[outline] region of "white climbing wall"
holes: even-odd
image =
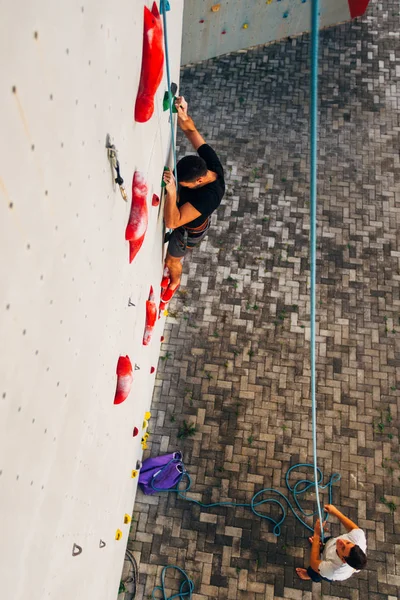
[[[141,67],[144,5],[151,7],[151,0],[78,0],[1,1],[0,27],[1,76],[0,83],[0,130],[2,135],[0,170],[0,332],[2,344],[0,375],[0,593],[2,598],[41,600],[109,600],[117,596],[129,526],[123,523],[125,513],[131,514],[138,481],[130,476],[142,454],[141,435],[133,437],[134,425],[141,431],[144,413],[150,407],[154,378],[149,369],[157,364],[164,319],[158,321],[150,346],[142,346],[146,301],[152,284],[158,297],[161,278],[163,225],[161,210],[150,205],[152,192],[159,194],[162,170],[170,149],[168,114],[162,111],[162,98],[167,85],[165,75],[156,96],[156,112],[146,124],[133,123],[133,113]],[[134,262],[129,265],[129,247],[124,238],[130,207],[132,177],[135,170],[143,171],[149,184],[149,225],[144,244]],[[183,0],[170,0],[171,11],[167,13],[172,80],[179,81]],[[119,354],[127,355],[140,369],[134,372],[134,387],[123,405],[113,405],[116,382],[115,370]],[[118,189],[114,189],[105,147],[106,134],[111,135],[117,147],[130,202],[124,203]],[[83,548],[79,556],[71,556],[74,543]],[[121,541],[114,540],[117,528],[124,533]]]
[[[182,48],[182,64],[192,63],[230,52],[257,45],[264,44],[303,33],[310,30],[311,0],[185,0]],[[320,0],[320,28],[328,27],[347,20],[364,12],[369,0]]]

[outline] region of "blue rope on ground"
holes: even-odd
[[[177,169],[176,147],[175,142],[175,133],[173,116],[172,107],[173,97],[171,93],[171,82],[169,58],[168,33],[167,30],[167,18],[166,14],[169,9],[169,3],[164,0],[160,0],[160,11],[162,15],[163,19],[164,47],[165,45],[165,59],[167,76],[167,80],[169,100],[169,114],[170,118],[171,140],[172,151],[173,155],[174,167],[174,172],[176,184],[178,186]]]
[[[262,498],[263,494],[270,493],[277,494],[280,498],[286,502],[289,508],[297,519],[309,530],[313,533],[313,527],[309,526],[296,512],[294,504],[303,517],[312,517],[319,513],[317,512],[306,513],[301,506],[298,497],[314,489],[328,490],[329,504],[332,504],[332,488],[333,484],[339,481],[341,477],[336,473],[332,474],[328,482],[323,485],[323,473],[317,466],[317,476],[316,483],[307,479],[300,479],[292,486],[289,481],[291,475],[296,469],[303,468],[313,469],[315,464],[302,463],[298,463],[290,468],[286,474],[285,480],[288,491],[293,497],[293,503],[281,492],[273,488],[266,488],[261,490],[254,495],[249,503],[223,502],[219,502],[206,504],[187,496],[192,483],[189,473],[185,469],[181,474],[175,488],[164,489],[156,487],[155,482],[162,477],[163,472],[172,462],[181,462],[177,459],[172,459],[154,475],[151,484],[153,489],[158,492],[175,492],[180,498],[198,505],[203,508],[208,508],[224,506],[239,507],[245,507],[250,508],[255,515],[270,522],[274,525],[273,532],[275,536],[279,536],[281,532],[281,526],[287,515],[285,507],[279,499],[273,498]],[[258,508],[265,504],[275,504],[281,509],[282,513],[281,519],[277,521],[270,516],[259,512]],[[180,489],[182,481],[187,485]]]
[[[322,525],[323,520],[317,482],[318,478],[317,453],[317,426],[316,415],[317,411],[316,394],[316,346],[315,333],[316,311],[316,237],[317,171],[318,127],[318,64],[319,42],[319,0],[312,0],[311,54],[310,122],[310,136],[311,140],[310,155],[310,355],[311,377],[312,423],[312,435],[313,457],[315,488],[319,519]],[[321,539],[324,540],[323,528],[321,525]]]
[[[179,567],[174,565],[168,565],[163,568],[161,575],[161,585],[154,588],[152,594],[152,598],[155,599],[156,598],[155,594],[157,591],[161,591],[163,595],[161,600],[172,600],[176,598],[181,598],[179,599],[187,598],[191,599],[194,588],[194,584],[185,571]],[[174,594],[171,596],[166,595],[165,583],[165,579],[166,573],[168,569],[175,569],[183,575],[183,579],[180,584],[179,592]]]

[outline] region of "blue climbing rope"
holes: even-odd
[[[160,12],[163,18],[164,48],[165,46],[165,58],[167,77],[167,81],[169,101],[169,114],[170,118],[171,142],[174,165],[174,171],[176,186],[178,186],[177,169],[176,147],[175,142],[175,134],[172,107],[173,97],[171,91],[171,78],[170,74],[169,51],[168,39],[167,24],[167,16],[166,14],[170,9],[168,0],[160,0]]]
[[[156,598],[155,594],[158,590],[162,592],[162,600],[172,600],[176,598],[182,599],[187,598],[190,600],[192,598],[192,594],[194,590],[194,584],[185,571],[179,567],[174,565],[168,565],[163,568],[161,575],[161,585],[154,588],[152,594],[152,598],[155,599]],[[166,593],[165,579],[166,575],[168,569],[173,569],[179,572],[183,575],[183,579],[180,584],[179,592],[171,596],[167,596]]]
[[[280,499],[284,500],[294,515],[306,528],[312,532],[314,528],[309,525],[296,513],[295,505],[302,516],[307,517],[312,517],[319,513],[316,511],[308,513],[304,511],[298,498],[317,487],[323,490],[328,489],[328,503],[332,505],[332,488],[333,484],[339,481],[341,477],[336,473],[332,474],[328,482],[323,484],[323,473],[317,466],[317,480],[311,480],[303,478],[297,480],[295,484],[291,485],[290,478],[294,471],[300,468],[313,469],[315,464],[303,463],[298,463],[292,466],[287,472],[285,477],[286,487],[293,498],[292,502],[281,492],[273,488],[266,488],[259,491],[252,497],[250,503],[220,502],[205,504],[187,495],[191,488],[192,481],[190,476],[184,467],[181,459],[173,458],[154,475],[151,481],[151,487],[158,492],[175,492],[180,498],[193,503],[203,508],[208,508],[224,506],[239,507],[245,507],[250,508],[255,515],[270,522],[274,525],[273,532],[275,536],[279,536],[281,532],[281,526],[287,516],[287,512]],[[183,468],[175,487],[167,489],[157,487],[156,482],[162,479],[162,475],[171,463],[180,464]],[[278,506],[282,512],[281,518],[278,521],[269,515],[259,512],[259,507],[266,504],[274,504]],[[279,499],[269,497],[265,498],[261,497],[268,493],[273,493],[279,496]],[[183,482],[184,487],[180,486]]]
[[[316,324],[316,242],[317,168],[318,130],[318,64],[319,42],[319,0],[312,0],[311,51],[311,77],[310,100],[310,136],[311,140],[310,153],[310,355],[311,377],[312,423],[312,435],[313,457],[315,488],[316,500],[321,527],[321,538],[323,542],[324,534],[322,525],[323,519],[319,494],[317,456],[317,424],[316,415],[317,411],[316,400],[316,338],[315,332]]]

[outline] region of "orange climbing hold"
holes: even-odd
[[[125,401],[128,396],[130,392],[133,379],[132,367],[131,362],[128,356],[120,356],[118,360],[116,371],[117,375],[117,384],[115,396],[114,400],[114,404],[119,404]]]
[[[143,175],[137,171],[134,174],[132,184],[132,201],[130,215],[125,234],[125,239],[130,243],[130,257],[129,261],[131,264],[142,246],[147,229],[148,223],[148,216],[147,199],[148,187]]]
[[[216,4],[211,7],[211,11],[214,12],[218,12],[220,10],[221,4],[219,3],[217,4]]]
[[[157,319],[157,310],[153,288],[151,285],[148,301],[147,299],[146,304],[146,321],[144,334],[143,339],[143,345],[147,345],[150,343],[155,323]]]
[[[156,2],[153,2],[151,11],[146,7],[144,7],[144,30],[141,74],[139,87],[135,105],[135,121],[143,123],[149,120],[153,114],[154,110],[154,97],[162,79],[164,59],[163,40],[162,22]]]

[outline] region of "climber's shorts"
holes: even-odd
[[[192,230],[181,227],[174,230],[173,231],[169,238],[168,252],[170,256],[177,258],[181,258],[185,256],[187,249],[192,249],[199,245],[207,235],[210,224],[210,220],[209,218],[204,228],[201,232],[196,232],[196,230]]]

